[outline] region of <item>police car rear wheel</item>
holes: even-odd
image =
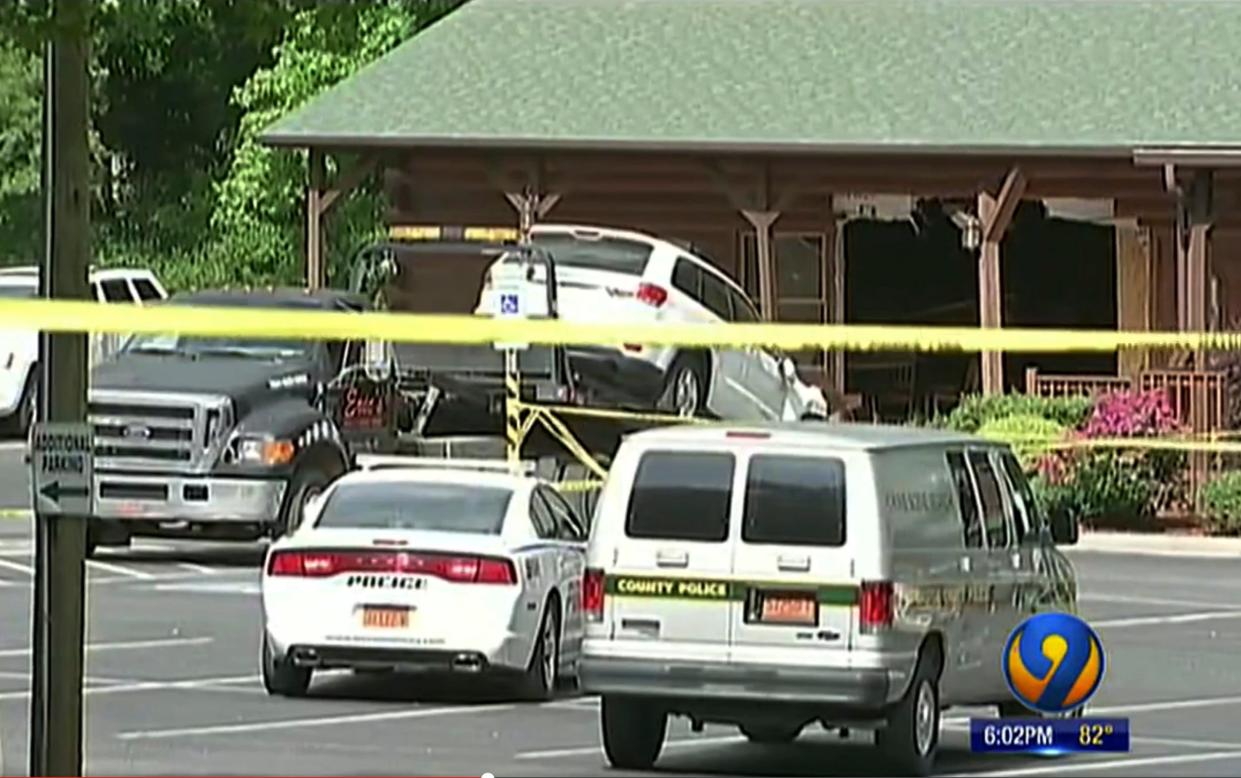
[[[904,696],[887,716],[887,726],[876,733],[875,745],[898,773],[904,775],[926,776],[931,773],[938,745],[940,725],[940,714],[937,663],[925,652],[920,660],[909,688]]]
[[[660,754],[666,734],[667,714],[650,702],[639,699],[615,697],[604,695],[601,705],[601,730],[604,750],[610,764],[620,769],[643,770],[652,767]]]
[[[522,678],[521,688],[522,696],[531,700],[542,701],[550,699],[554,696],[558,683],[559,653],[559,620],[558,607],[555,600],[549,600],[536,638],[536,643],[527,669]]]
[[[286,657],[277,657],[268,637],[264,632],[262,647],[262,677],[265,688],[269,694],[293,697],[306,696],[312,676],[312,669],[294,666]]]

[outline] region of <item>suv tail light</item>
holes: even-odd
[[[428,575],[456,583],[501,584],[516,584],[516,569],[510,560],[482,556],[386,551],[344,551],[288,550],[273,553],[267,567],[267,575],[277,577],[325,578],[344,573],[399,573]]]
[[[888,627],[892,625],[894,613],[894,588],[891,581],[865,581],[861,583],[860,602],[860,628],[865,631],[872,631]]]
[[[583,578],[581,593],[582,602],[581,607],[586,621],[597,622],[603,619],[605,591],[604,586],[604,575],[602,569],[586,568]]]
[[[656,308],[660,307],[667,301],[668,295],[667,290],[660,286],[644,282],[639,284],[636,295],[637,299],[644,303]]]

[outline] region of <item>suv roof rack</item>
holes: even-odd
[[[397,455],[369,454],[358,454],[355,459],[360,469],[368,471],[384,469],[413,469],[417,468],[434,469],[465,470],[485,472],[512,473],[513,469],[506,460],[500,459],[426,457]],[[535,472],[535,462],[523,461],[519,463],[519,475],[532,476]]]

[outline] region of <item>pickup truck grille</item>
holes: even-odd
[[[90,421],[95,425],[96,467],[102,469],[201,472],[210,467],[218,453],[223,433],[231,423],[227,398],[209,395],[111,391],[91,391],[89,406]]]

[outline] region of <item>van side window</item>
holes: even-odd
[[[1028,534],[1038,535],[1041,530],[1041,516],[1032,490],[1019,462],[1011,452],[1006,452],[1000,456],[1001,464],[1010,485],[1017,516],[1013,517],[1017,543],[1021,543]]]
[[[987,454],[980,451],[969,452],[969,462],[975,476],[983,511],[983,521],[986,533],[988,546],[992,548],[1006,548],[1009,543],[1008,523],[1000,485]]]
[[[982,530],[974,488],[963,455],[959,452],[949,452],[946,457],[956,487],[961,520],[963,525],[963,535],[964,543],[967,548],[982,548]]]
[[[829,546],[842,546],[845,540],[845,494],[844,465],[840,460],[820,457],[757,455],[751,459],[747,476],[742,529],[742,539],[748,543]]]
[[[732,454],[698,452],[652,451],[643,454],[636,471],[626,518],[626,533],[630,538],[716,542],[727,539],[734,467]]]

